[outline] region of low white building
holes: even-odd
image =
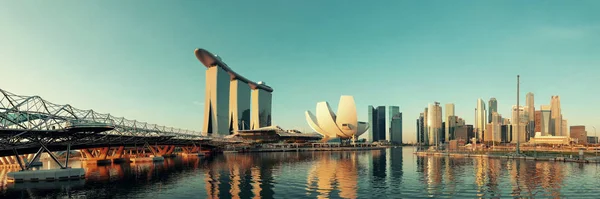
[[[536,132],[535,137],[531,138],[529,142],[531,144],[543,144],[562,145],[569,145],[570,143],[570,138],[567,136],[551,136],[553,135],[543,136],[542,137],[541,132]]]

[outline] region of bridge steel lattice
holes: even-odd
[[[141,146],[145,144],[188,146],[198,144],[209,143],[212,139],[221,140],[223,138],[213,138],[201,136],[199,132],[151,124],[100,113],[93,110],[81,110],[68,105],[60,105],[49,102],[38,96],[27,96],[17,95],[4,90],[0,89],[0,157],[17,154],[34,153],[42,150],[53,151],[71,149],[80,149],[111,146]]]

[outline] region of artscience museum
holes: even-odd
[[[356,138],[363,134],[369,127],[368,123],[364,122],[359,122],[357,119],[357,115],[355,102],[353,96],[341,96],[338,107],[337,114],[334,113],[328,103],[329,102],[318,102],[316,108],[316,115],[307,110],[305,113],[307,122],[312,129],[323,136],[325,140],[335,138],[356,140]]]

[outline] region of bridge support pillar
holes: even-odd
[[[123,157],[125,151],[124,146],[120,146],[117,148],[113,148],[107,147],[87,149],[81,149],[82,161],[87,164],[108,164],[113,163],[128,162],[128,158]]]

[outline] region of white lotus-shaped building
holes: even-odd
[[[322,135],[327,139],[338,137],[342,139],[356,138],[364,133],[368,128],[368,123],[357,121],[357,115],[355,102],[353,96],[341,96],[339,102],[337,116],[331,109],[328,102],[321,102],[317,103],[316,112],[316,116],[309,111],[306,111],[306,118],[308,123],[313,130]]]

